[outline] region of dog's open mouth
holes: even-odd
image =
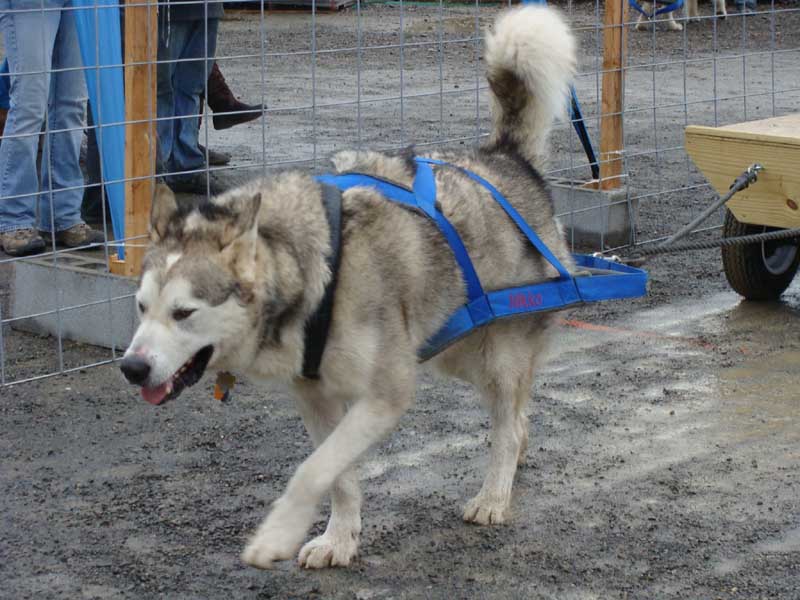
[[[141,392],[143,399],[154,405],[159,405],[166,401],[178,397],[184,389],[197,383],[203,375],[213,353],[213,346],[209,345],[200,350],[164,383],[156,387],[142,387]]]

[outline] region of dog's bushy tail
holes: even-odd
[[[576,54],[575,41],[568,25],[558,11],[542,5],[531,5],[504,11],[486,36],[486,49],[487,77],[490,85],[493,128],[489,144],[498,147],[511,142],[531,164],[540,169],[546,164],[548,134],[555,119],[566,116],[570,91],[576,68]]]

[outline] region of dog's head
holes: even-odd
[[[170,189],[160,184],[154,197],[150,223],[150,245],[145,259],[136,301],[140,324],[120,366],[128,382],[141,386],[144,399],[155,405],[177,396],[187,387],[196,383],[208,367],[219,361],[220,357],[235,354],[238,347],[252,332],[252,299],[255,276],[258,232],[258,217],[261,201],[259,192],[230,194],[197,204],[179,205]]]

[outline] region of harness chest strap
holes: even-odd
[[[319,379],[319,369],[328,337],[332,315],[335,291],[337,283],[341,252],[342,208],[342,192],[334,186],[322,184],[322,198],[330,233],[330,243],[331,253],[325,258],[332,277],[327,285],[319,307],[306,323],[305,329],[304,352],[302,371],[302,376],[308,379]]]

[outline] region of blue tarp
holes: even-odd
[[[76,8],[86,8],[74,11],[82,59],[86,68],[85,75],[101,158],[103,182],[113,182],[105,185],[112,221],[114,237],[117,241],[125,238],[125,186],[123,182],[125,175],[125,115],[124,84],[122,62],[122,45],[120,25],[119,0],[72,0]],[[118,246],[119,259],[124,259],[124,246]]]

